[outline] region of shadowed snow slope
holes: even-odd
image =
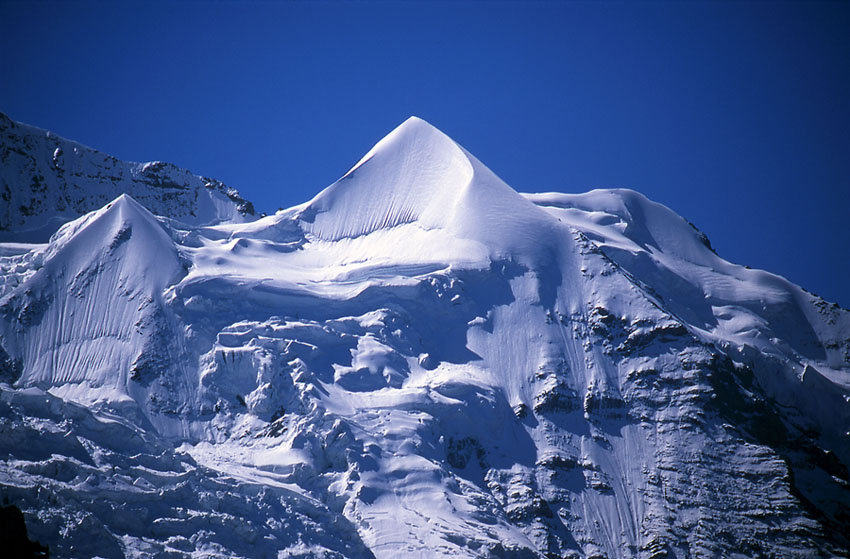
[[[670,210],[628,190],[598,190],[583,194],[518,194],[446,135],[413,117],[386,136],[347,174],[306,203],[248,223],[193,225],[153,215],[127,195],[64,226],[44,246],[0,245],[0,494],[25,512],[30,533],[57,557],[104,556],[341,558],[766,557],[845,557],[850,549],[844,529],[850,516],[850,314],[777,276],[731,264],[714,253],[704,235]]]

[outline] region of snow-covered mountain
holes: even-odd
[[[247,223],[197,224],[140,200],[129,193],[61,227],[45,245],[9,250],[0,266],[0,496],[24,511],[30,535],[58,557],[528,557],[830,557],[850,555],[850,312],[809,294],[781,277],[728,263],[713,252],[705,236],[674,212],[630,190],[599,190],[581,194],[518,194],[455,142],[422,120],[411,118],[378,143],[343,177],[305,204]]]
[[[237,191],[214,179],[192,175],[189,171],[164,162],[129,163],[71,141],[61,138],[50,132],[11,120],[7,115],[0,113],[0,241],[45,242],[62,224],[102,207],[122,193],[129,194],[152,212],[193,225],[201,225],[254,219],[253,205],[241,197]]]

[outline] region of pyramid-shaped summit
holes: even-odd
[[[324,240],[335,240],[365,235],[375,231],[415,222],[425,229],[446,228],[461,234],[472,235],[477,226],[485,228],[493,224],[483,223],[501,210],[510,209],[505,215],[527,212],[536,213],[538,218],[545,217],[535,207],[507,185],[483,164],[448,136],[424,120],[413,115],[383,138],[345,175],[314,198],[305,214],[308,220],[315,218],[307,227],[312,234]]]

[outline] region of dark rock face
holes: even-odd
[[[166,216],[192,224],[210,224],[227,220],[243,221],[254,219],[254,206],[239,195],[238,191],[215,179],[197,176],[170,163],[159,162],[143,163],[125,162],[98,151],[59,137],[50,132],[13,121],[5,114],[0,113],[0,241],[44,242],[64,223],[103,206],[123,193],[129,194],[157,215]]]
[[[49,548],[36,542],[30,541],[22,511],[14,505],[0,507],[0,549],[5,557],[12,559],[22,559],[49,558]]]

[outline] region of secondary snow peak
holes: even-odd
[[[135,248],[134,257],[139,257],[142,253],[147,254],[152,262],[156,262],[158,254],[173,253],[174,249],[170,239],[153,214],[128,194],[122,194],[100,209],[81,217],[61,227],[51,239],[51,246],[48,252],[48,260],[61,253],[68,254],[69,249],[81,253],[72,257],[73,262],[90,261],[110,252],[133,235]]]
[[[0,337],[6,346],[15,349],[23,364],[21,382],[61,391],[64,396],[81,402],[104,401],[125,401],[128,397],[127,380],[140,355],[151,354],[151,338],[162,338],[161,325],[154,317],[162,317],[162,291],[184,274],[175,245],[154,215],[127,194],[122,194],[106,206],[66,224],[52,237],[43,257],[43,265],[34,272],[25,286],[18,286],[0,305],[0,311],[13,319],[0,323]]]

